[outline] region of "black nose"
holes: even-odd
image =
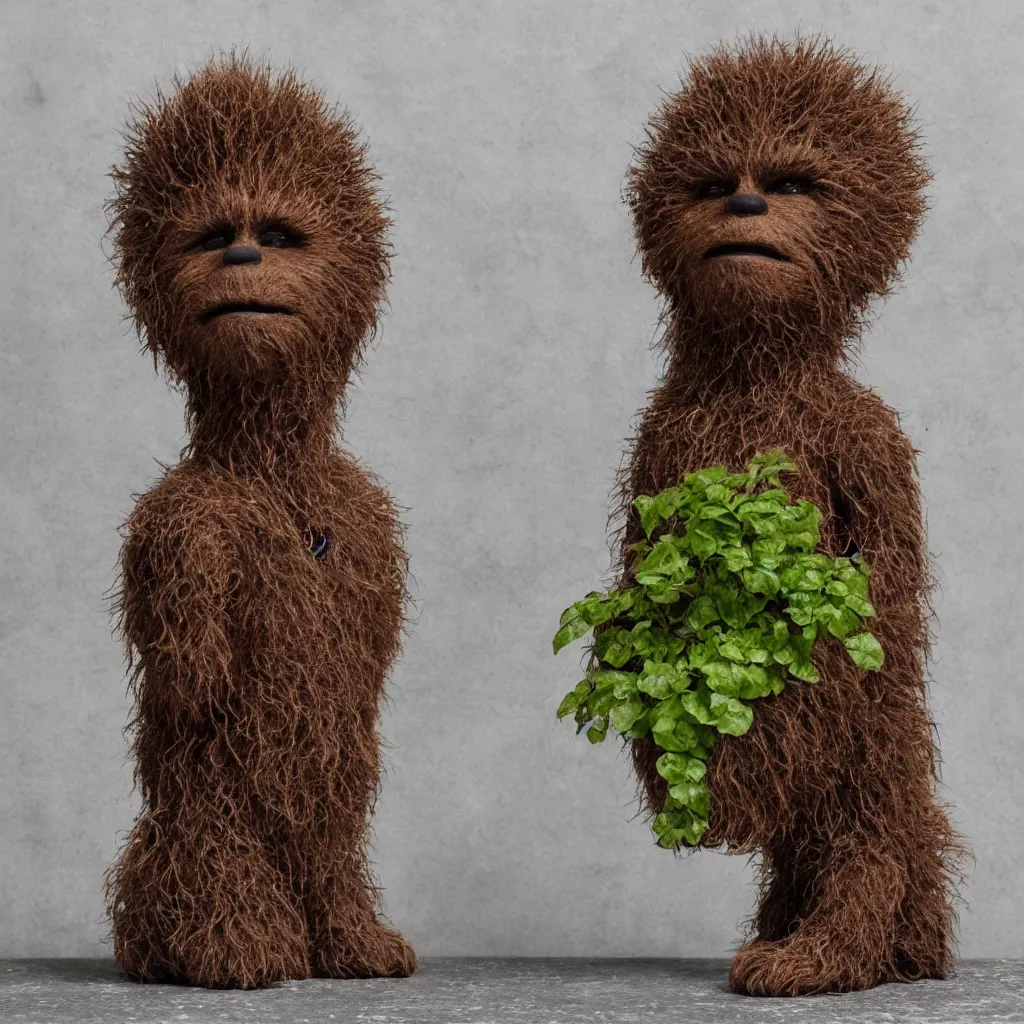
[[[232,245],[225,252],[223,259],[224,265],[238,265],[261,262],[262,258],[260,250],[254,246],[244,245]]]
[[[745,194],[734,194],[728,197],[726,208],[729,213],[740,215],[761,215],[767,213],[768,209],[767,201],[761,195],[749,193]]]

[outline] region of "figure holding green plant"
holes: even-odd
[[[848,375],[848,361],[874,298],[890,293],[923,214],[928,179],[910,109],[881,74],[824,39],[754,37],[689,61],[685,83],[652,115],[625,188],[643,271],[663,298],[665,371],[640,418],[621,476],[616,521],[621,529],[614,588],[577,601],[564,615],[555,648],[595,631],[588,676],[560,705],[596,743],[612,730],[626,736],[643,803],[663,847],[709,847],[757,857],[759,891],[749,939],[733,957],[729,982],[734,992],[778,996],[863,989],[883,982],[945,977],[953,966],[956,888],[964,847],[938,798],[934,733],[925,700],[930,578],[913,445],[880,395]]]

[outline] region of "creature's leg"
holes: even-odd
[[[130,977],[140,981],[173,981],[180,975],[180,968],[169,948],[170,934],[173,930],[169,901],[162,898],[165,879],[171,872],[169,849],[165,826],[166,817],[147,811],[139,817],[118,860],[109,871],[106,880],[106,896],[113,925],[113,939],[117,961]]]
[[[895,952],[898,919],[908,884],[908,863],[905,851],[878,836],[871,839],[853,834],[844,840],[833,842],[819,863],[816,876],[811,883],[808,906],[794,931],[787,937],[771,940],[757,939],[741,949],[734,958],[730,974],[731,989],[755,995],[792,996],[809,993],[850,991],[868,988],[886,980]]]
[[[305,892],[313,973],[318,976],[338,978],[359,977],[403,977],[412,974],[418,963],[411,945],[400,934],[379,921],[377,892],[371,880],[365,854],[365,822],[345,814],[310,842],[306,850]]]
[[[757,940],[775,941],[787,938],[798,925],[805,912],[810,896],[810,886],[816,871],[815,859],[810,851],[802,850],[797,854],[792,846],[780,845],[764,852],[760,870],[761,890],[759,904],[751,924]]]
[[[224,785],[232,779],[195,779],[196,789],[185,789],[174,810],[147,811],[135,825],[120,861],[111,874],[109,891],[116,957],[124,970],[136,980],[165,980],[216,988],[257,988],[285,979],[309,977],[308,942],[303,918],[285,878],[268,861],[254,830],[246,825],[244,799],[238,786]]]
[[[951,877],[967,852],[952,831],[944,813],[933,805],[917,832],[919,841],[910,851],[907,886],[897,923],[895,953],[891,967],[887,972],[887,980],[900,981],[947,977],[953,965],[954,949],[955,912],[951,896]]]
[[[375,707],[367,707],[358,722],[348,723],[339,731],[352,737],[332,793],[338,796],[326,800],[314,826],[296,834],[295,848],[304,896],[314,974],[331,978],[409,976],[418,965],[412,946],[398,933],[378,921],[378,894],[371,877],[367,857],[369,819],[376,798],[379,773]]]

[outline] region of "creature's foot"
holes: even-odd
[[[943,979],[949,976],[954,962],[952,934],[952,912],[943,906],[945,919],[938,920],[930,919],[927,911],[934,908],[927,908],[902,929],[897,938],[895,954],[891,964],[887,965],[885,972],[885,981],[910,982],[925,979]]]
[[[184,981],[189,984],[209,988],[231,988],[250,989],[267,987],[283,980],[302,980],[310,977],[312,972],[308,953],[308,941],[300,922],[289,907],[285,913],[266,900],[260,909],[246,905],[239,914],[229,912],[218,923],[215,914],[208,924],[181,943],[179,955]]]
[[[283,980],[308,978],[311,974],[306,935],[300,918],[288,907],[273,906],[273,899],[264,899],[261,905],[230,906],[221,893],[202,920],[194,913],[185,921],[180,920],[179,904],[174,901],[162,907],[153,902],[126,927],[124,919],[114,922],[122,934],[116,956],[121,967],[132,980],[176,983],[209,988],[263,988]]]
[[[217,836],[219,845],[190,842],[193,834],[173,829],[170,839],[147,818],[140,820],[112,880],[112,910],[116,959],[124,971],[134,980],[172,982],[211,988],[259,988],[287,979],[309,978],[311,972],[305,921],[280,875],[274,871],[254,844],[245,844],[235,836]]]
[[[386,927],[373,919],[357,927],[341,930],[333,929],[313,946],[312,955],[315,976],[340,978],[407,977],[417,968],[417,957],[410,943],[396,931]]]
[[[749,995],[787,997],[814,994],[847,992],[871,988],[887,980],[879,965],[858,961],[843,955],[843,947],[836,937],[799,931],[790,938],[777,941],[755,940],[742,947],[735,956],[730,969],[729,986],[735,992]]]

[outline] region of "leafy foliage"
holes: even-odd
[[[609,728],[633,740],[649,735],[663,752],[656,767],[669,786],[665,805],[652,824],[660,846],[696,845],[707,828],[711,797],[704,781],[706,763],[718,733],[741,737],[753,724],[752,700],[782,693],[789,679],[813,684],[819,677],[810,657],[816,640],[827,634],[842,640],[852,660],[863,670],[878,670],[883,662],[883,650],[863,622],[875,613],[868,600],[868,568],[859,556],[834,558],[818,552],[820,510],[809,501],[792,502],[777,477],[796,466],[777,450],[751,460],[747,473],[731,474],[719,466],[688,475],[679,486],[633,501],[647,539],[636,545],[635,586],[590,594],[563,612],[553,643],[555,653],[594,629],[593,662],[585,678],[559,704],[558,718],[572,715],[591,743],[603,742]]]

